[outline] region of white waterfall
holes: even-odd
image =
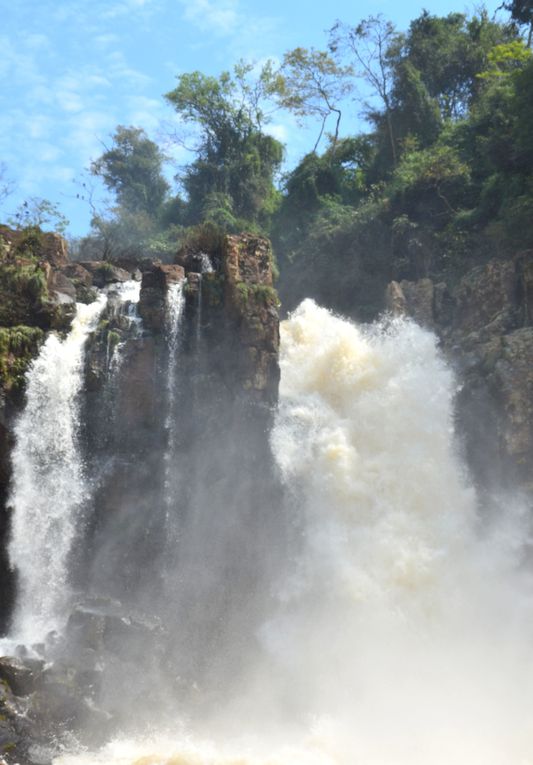
[[[437,350],[435,337],[410,322],[396,321],[363,330],[306,300],[282,327],[280,404],[272,437],[273,450],[285,482],[296,500],[293,505],[295,549],[271,618],[257,637],[263,651],[249,668],[249,685],[240,687],[238,697],[224,696],[219,715],[199,733],[114,741],[98,753],[59,757],[61,765],[96,763],[168,765],[482,765],[533,765],[533,586],[526,555],[531,529],[519,504],[509,499],[496,522],[483,517],[456,451],[453,428],[454,378]]]
[[[165,463],[165,501],[167,505],[167,510],[172,501],[171,482],[171,464],[174,454],[176,442],[176,405],[178,388],[179,351],[180,347],[182,319],[185,305],[184,282],[182,281],[175,284],[171,284],[167,292],[166,319],[165,327],[168,352],[168,362],[166,375],[167,411],[165,426],[167,433],[167,446],[164,457]]]
[[[215,271],[210,256],[206,253],[202,252],[200,255],[200,259],[201,271],[199,275],[198,288],[198,297],[196,317],[196,340],[197,348],[200,348],[202,323],[203,303],[203,274],[213,274]]]
[[[114,300],[113,305],[113,315],[116,319],[118,315],[126,318],[128,328],[133,336],[140,336],[142,329],[142,319],[139,314],[138,310],[140,298],[141,282],[136,280],[129,280],[125,282],[114,284],[108,287],[106,293],[110,300]],[[125,341],[120,342],[110,347],[108,334],[108,343],[107,364],[111,372],[112,376],[117,373],[121,366],[123,359],[122,355],[125,345]]]
[[[214,273],[214,268],[210,256],[204,252],[200,252],[201,272],[202,274],[207,273]]]
[[[31,366],[27,377],[26,404],[15,428],[15,447],[12,454],[13,481],[10,503],[13,509],[9,557],[17,575],[17,601],[12,630],[13,639],[26,643],[42,640],[46,633],[61,626],[70,592],[68,577],[69,556],[77,533],[87,492],[78,442],[79,414],[79,394],[83,380],[83,349],[88,335],[95,327],[108,300],[102,295],[90,305],[78,304],[71,330],[64,340],[54,333],[49,336],[38,357]]]

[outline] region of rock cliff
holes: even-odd
[[[179,253],[175,265],[147,260],[126,269],[100,262],[70,263],[61,237],[36,233],[32,241],[3,228],[0,290],[5,290],[0,319],[0,567],[3,631],[8,625],[15,586],[6,555],[12,426],[24,400],[24,373],[50,331],[67,332],[77,302],[91,302],[99,288],[108,291],[107,305],[85,347],[85,383],[80,402],[80,440],[84,469],[91,491],[82,535],[72,557],[72,585],[78,594],[63,636],[49,635],[43,645],[32,646],[33,658],[22,648],[16,658],[0,659],[0,753],[11,762],[49,761],[51,740],[61,731],[84,729],[93,740],[106,732],[109,721],[120,722],[125,702],[146,705],[157,672],[168,682],[187,685],[187,675],[203,676],[199,658],[182,647],[195,645],[186,615],[199,588],[210,595],[199,601],[212,604],[208,612],[196,614],[196,628],[225,654],[234,653],[236,667],[248,644],[247,631],[237,629],[226,592],[238,590],[241,603],[250,598],[259,617],[260,603],[269,601],[271,576],[265,567],[276,568],[276,548],[268,559],[259,554],[273,526],[279,526],[279,487],[271,461],[268,434],[278,386],[279,321],[272,272],[272,258],[269,241],[252,235],[230,236],[210,244],[200,242]],[[139,319],[119,294],[119,284],[134,277],[140,281]],[[201,563],[187,554],[194,547],[204,559],[223,549],[224,554],[211,562],[209,579],[202,574]],[[142,666],[153,654],[153,667],[148,677],[130,681],[142,654]],[[176,287],[183,299],[181,319],[170,310]],[[154,629],[163,652],[153,653]],[[183,581],[180,598],[175,598],[174,581]],[[209,675],[223,670],[210,665]]]
[[[437,332],[441,339],[444,351],[456,367],[461,385],[458,397],[458,415],[470,461],[481,485],[492,487],[505,484],[533,493],[533,251],[519,253],[513,260],[492,260],[471,270],[453,287],[427,279],[411,282],[392,282],[387,289],[387,306],[395,315],[407,315]]]

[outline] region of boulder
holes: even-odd
[[[62,274],[72,281],[76,285],[80,284],[86,287],[92,287],[93,281],[91,273],[79,263],[70,263],[60,269]]]
[[[393,315],[402,316],[410,316],[423,326],[433,327],[435,322],[434,309],[434,285],[432,279],[424,278],[416,282],[403,280],[399,283],[394,281],[389,284],[386,294],[386,307]]]
[[[44,664],[43,661],[29,659],[25,661],[14,657],[2,657],[0,660],[0,679],[6,682],[9,687],[16,696],[26,696],[34,691],[40,679]]]
[[[61,271],[51,271],[48,281],[48,289],[57,304],[72,303],[76,302],[76,288],[73,282]]]
[[[58,234],[54,232],[41,233],[41,255],[44,260],[50,264],[53,268],[58,269],[67,265],[69,261],[68,252],[68,248],[66,240]]]
[[[83,261],[79,264],[91,275],[93,285],[101,289],[108,284],[119,282],[124,282],[130,280],[131,276],[130,272],[123,269],[108,262],[102,261]]]

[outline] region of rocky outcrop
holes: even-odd
[[[237,393],[243,392],[259,401],[272,403],[276,400],[279,377],[278,357],[279,345],[279,332],[278,297],[273,285],[272,254],[270,243],[265,238],[248,234],[226,236],[209,251],[207,246],[199,244],[197,251],[190,247],[178,253],[175,266],[156,263],[142,266],[143,270],[139,311],[146,328],[157,333],[165,332],[167,293],[170,285],[186,280],[187,315],[190,327],[201,323],[201,333],[210,362],[222,377],[220,383]]]
[[[156,332],[162,332],[165,327],[165,323],[167,300],[167,295],[170,285],[185,281],[185,270],[179,265],[165,265],[157,262],[151,264],[143,271],[142,275],[139,311],[144,323],[147,328]]]
[[[527,250],[509,261],[493,260],[468,272],[453,288],[442,283],[434,284],[429,278],[415,282],[392,282],[387,289],[387,306],[393,314],[411,316],[422,325],[435,330],[441,339],[444,351],[456,366],[462,385],[458,398],[458,420],[463,429],[466,448],[480,484],[488,486],[506,483],[533,492],[533,252]]]
[[[244,392],[255,400],[270,404],[276,401],[279,378],[278,356],[279,346],[279,301],[273,285],[272,254],[269,241],[253,234],[227,235],[218,250],[208,254],[213,269],[198,276],[195,271],[188,273],[187,303],[189,316],[201,323],[209,355],[222,378],[222,384],[239,392]],[[195,259],[194,254],[189,252],[186,259],[180,256],[182,262],[189,262],[196,268],[201,256]]]
[[[269,241],[259,237],[242,235],[226,237],[222,261],[224,272],[224,295],[228,314],[235,325],[239,357],[238,372],[244,389],[272,401],[276,401],[279,378],[278,356],[279,348],[279,336],[278,297],[273,287],[272,256]]]
[[[279,543],[268,557],[261,554],[266,539],[277,539],[283,526],[281,492],[269,445],[268,434],[277,393],[279,329],[276,294],[273,285],[270,244],[260,236],[228,236],[210,249],[204,242],[173,265],[143,262],[139,309],[143,327],[136,336],[122,333],[117,363],[110,363],[105,332],[116,326],[106,312],[88,347],[84,442],[87,450],[86,467],[96,492],[78,575],[79,586],[121,602],[125,607],[163,615],[165,632],[158,674],[177,696],[191,692],[192,680],[202,676],[201,658],[193,653],[198,639],[188,631],[197,630],[219,655],[239,657],[253,639],[253,629],[235,640],[241,605],[253,600],[255,615],[270,597],[268,568],[282,551]],[[130,630],[119,641],[122,657],[130,657],[135,674],[135,657],[146,644],[142,631]],[[169,308],[174,285],[182,282],[185,301],[181,322],[172,326]],[[96,644],[106,640],[103,619],[77,616]],[[119,692],[118,706],[145,690],[140,677]],[[178,601],[170,610],[167,603],[176,601],[175,581],[181,581]],[[187,618],[194,607],[195,620]],[[217,667],[204,668],[213,674]]]
[[[79,545],[72,556],[70,580],[73,589],[87,597],[74,608],[62,636],[50,635],[43,644],[18,653],[16,659],[0,660],[0,727],[0,760],[4,741],[7,761],[25,763],[51,760],[50,741],[63,731],[90,732],[92,743],[108,731],[108,721],[125,722],[133,707],[149,708],[155,670],[143,678],[137,670],[153,658],[160,678],[176,693],[196,693],[190,679],[203,674],[195,656],[186,657],[180,649],[184,641],[195,649],[187,616],[196,567],[209,558],[214,543],[217,550],[201,583],[209,607],[197,615],[193,625],[221,656],[233,655],[236,667],[244,648],[254,649],[252,629],[235,642],[236,624],[247,597],[259,620],[260,604],[269,602],[268,574],[262,566],[271,566],[281,544],[266,558],[260,554],[266,539],[277,539],[282,509],[268,439],[269,425],[277,395],[279,334],[278,301],[273,285],[271,245],[261,237],[244,235],[215,240],[212,247],[190,248],[184,261],[168,265],[152,261],[139,263],[141,286],[139,312],[143,323],[113,291],[113,284],[129,279],[132,272],[99,262],[67,263],[58,244],[54,256],[14,254],[14,238],[10,243],[9,274],[23,274],[20,305],[9,304],[25,318],[25,334],[15,325],[0,326],[0,362],[4,329],[10,334],[4,361],[23,384],[25,366],[17,367],[24,346],[26,364],[37,352],[53,322],[39,317],[43,308],[64,316],[99,285],[105,285],[109,301],[86,345],[84,390],[80,398],[80,446],[90,497]],[[22,400],[23,385],[18,398],[8,395],[10,410],[0,407],[0,594],[6,605],[14,593],[5,552],[9,520],[7,504],[12,424]],[[184,319],[172,329],[168,311],[175,284],[183,285]],[[180,607],[169,609],[176,579],[160,571],[186,570]],[[200,548],[199,561],[181,562],[196,545]],[[246,541],[237,533],[246,528]],[[152,614],[163,615],[161,623]]]
[[[92,285],[98,288],[102,288],[109,284],[124,282],[131,279],[131,272],[105,261],[83,261],[78,264],[92,276]]]

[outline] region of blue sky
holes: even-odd
[[[0,163],[6,164],[8,177],[15,183],[15,191],[0,208],[1,221],[24,199],[41,196],[57,204],[71,221],[70,232],[78,236],[88,231],[90,215],[87,204],[76,199],[77,183],[92,159],[97,157],[117,124],[142,126],[153,139],[164,141],[174,117],[161,95],[174,87],[177,74],[197,69],[215,75],[241,58],[260,60],[270,57],[280,59],[285,50],[298,46],[325,47],[326,31],[338,19],[353,24],[371,14],[383,13],[402,30],[425,8],[436,14],[471,10],[473,5],[451,4],[449,0],[402,0],[365,0],[359,3],[346,0],[271,0],[264,4],[252,0],[42,0],[0,0],[0,79]],[[286,144],[289,163],[312,147],[312,133],[298,128],[289,118],[282,118],[272,128]],[[186,161],[183,150],[166,143],[166,149],[177,163]],[[356,105],[344,125],[357,124]],[[499,0],[485,4],[491,14],[501,4]]]

